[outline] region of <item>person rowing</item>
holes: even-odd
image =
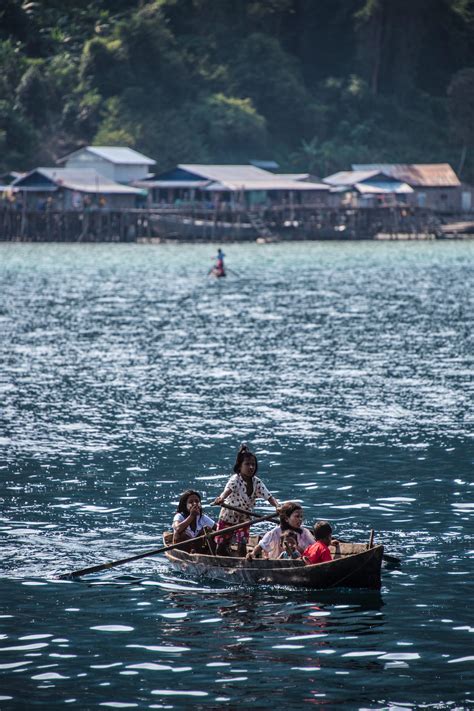
[[[226,277],[226,272],[224,264],[224,259],[225,255],[220,247],[218,248],[217,255],[212,258],[216,261],[214,265],[208,273],[213,275],[217,278]]]
[[[233,539],[236,543],[238,548],[237,553],[238,557],[245,557],[247,553],[247,545],[249,534],[249,521],[247,515],[234,511],[246,511],[251,515],[257,498],[266,499],[278,511],[278,502],[273,496],[262,481],[256,476],[258,469],[258,463],[255,454],[251,452],[247,446],[243,444],[239,448],[233,469],[234,473],[228,481],[221,495],[215,499],[214,504],[221,505],[225,503],[229,504],[234,510],[222,507],[217,524],[217,532],[226,529],[234,524],[242,523],[242,527],[229,534],[224,534],[216,537],[217,548],[215,553],[219,556],[231,556],[230,544]]]

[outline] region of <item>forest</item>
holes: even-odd
[[[181,162],[245,163],[252,159],[276,160],[283,171],[308,171],[321,177],[363,162],[449,162],[465,182],[474,181],[474,0],[149,0],[42,0],[38,1],[2,0],[0,11],[0,168],[1,172],[53,165],[56,159],[85,144],[130,146],[156,159],[158,172]]]

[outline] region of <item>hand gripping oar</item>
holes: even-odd
[[[118,560],[85,568],[60,575],[58,579],[67,580],[98,572],[141,559],[147,557],[156,555],[179,547],[188,544],[189,546],[189,540],[174,544]],[[242,522],[227,528],[202,535],[191,540],[195,541],[205,539],[210,539],[233,531],[242,527]],[[270,516],[259,517],[248,523],[256,523],[274,519],[276,515]]]

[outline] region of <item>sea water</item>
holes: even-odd
[[[0,244],[0,709],[44,708],[299,709],[308,704],[330,709],[472,708],[474,656],[473,580],[472,375],[472,243],[342,243],[226,244],[227,279],[207,278],[214,245],[120,245]],[[193,578],[173,570],[164,557],[151,558],[73,582],[57,580],[57,574],[156,548],[171,521],[180,492],[191,486],[201,491],[208,515],[218,513],[209,503],[222,491],[242,440],[257,452],[260,476],[279,500],[301,500],[308,525],[319,519],[330,520],[338,537],[365,543],[375,528],[375,540],[403,561],[399,568],[384,565],[381,594],[362,590],[315,591],[276,587],[247,588]]]

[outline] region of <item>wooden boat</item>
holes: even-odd
[[[223,278],[227,276],[225,270],[220,270],[214,267],[209,273],[209,275],[219,279],[219,278]]]
[[[331,546],[333,561],[308,566],[301,560],[280,560],[254,559],[250,561],[236,557],[226,557],[204,554],[190,553],[178,548],[164,553],[174,567],[193,576],[203,576],[213,579],[235,584],[252,585],[269,584],[321,589],[341,587],[364,588],[379,590],[381,586],[381,567],[384,548],[381,544],[371,547],[367,544],[349,543],[340,543],[337,547]],[[172,543],[172,534],[167,532],[163,537],[165,545]],[[249,549],[258,542],[257,537],[251,537]]]

